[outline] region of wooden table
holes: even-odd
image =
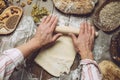
[[[86,16],[74,15],[70,15],[64,14],[57,10],[54,6],[52,0],[43,1],[41,0],[33,0],[32,4],[31,5],[27,5],[23,8],[24,12],[23,16],[30,16],[31,14],[32,7],[35,3],[36,4],[41,8],[42,7],[46,7],[51,14],[56,15],[59,17],[59,21],[58,25],[59,25],[63,26],[62,25],[74,27],[79,27],[81,22],[85,21],[88,20],[86,21],[91,21],[92,14],[95,13],[94,12],[91,14]],[[13,75],[11,76],[11,80],[29,80],[27,74],[31,73],[34,75],[30,75],[35,79],[30,79],[33,80],[37,80],[37,79],[34,78],[39,78],[38,80],[42,80],[46,80],[53,77],[54,76],[52,76],[45,71],[33,61],[33,58],[29,59],[32,61],[28,61],[28,66],[23,70],[19,71],[15,71]],[[109,48],[111,37],[113,33],[109,33],[109,34],[102,31],[96,28],[96,29],[99,33],[99,36],[96,38],[94,50],[94,55],[97,62],[99,62],[106,59],[111,60],[110,54],[109,52]],[[80,58],[79,60],[79,55],[76,55],[76,57],[73,65],[71,69],[71,70],[75,70],[79,64]],[[99,3],[98,3],[96,8],[94,9],[96,10],[105,0],[99,0]],[[13,4],[16,5],[21,5],[19,4],[23,2],[26,2],[26,0],[21,0],[20,3],[16,3]],[[29,63],[30,62],[32,63]],[[29,73],[26,73],[27,72]]]

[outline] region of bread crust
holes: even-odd
[[[120,80],[120,75],[119,77],[120,73],[120,68],[111,61],[105,60],[103,60],[103,61],[99,63],[99,67],[103,76],[103,79],[101,80]]]
[[[56,8],[63,12],[63,13],[72,14],[87,14],[92,12],[94,8],[96,3],[97,3],[97,0],[53,0],[54,3]]]

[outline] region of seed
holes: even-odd
[[[103,8],[100,12],[99,17],[100,23],[103,25],[101,26],[107,30],[111,30],[116,28],[120,26],[120,2],[110,2],[110,3],[103,7]]]
[[[14,29],[14,28],[17,24],[17,23],[19,16],[20,15],[15,15],[11,17],[7,20],[6,25],[6,27],[9,29]]]

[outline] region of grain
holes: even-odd
[[[120,2],[112,2],[110,3],[103,7],[104,8],[100,11],[99,18],[100,22],[103,26],[102,27],[107,29],[110,30],[111,30],[119,26],[120,26]]]
[[[20,15],[15,15],[11,17],[7,20],[6,25],[6,27],[9,29],[14,29],[15,25],[16,26],[19,16]]]

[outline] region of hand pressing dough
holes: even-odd
[[[98,0],[53,0],[54,3],[56,8],[63,12],[63,13],[72,14],[87,14],[92,12],[95,6],[95,4],[96,4]]]
[[[52,47],[49,47],[49,48],[42,51],[40,51],[40,52],[36,58],[35,57],[35,62],[43,68],[49,73],[54,76],[59,77],[59,76],[64,74],[65,73],[69,73],[70,69],[70,68],[72,65],[75,58],[76,53],[74,47],[73,42],[72,44],[72,39],[70,37],[66,36],[61,36]]]

